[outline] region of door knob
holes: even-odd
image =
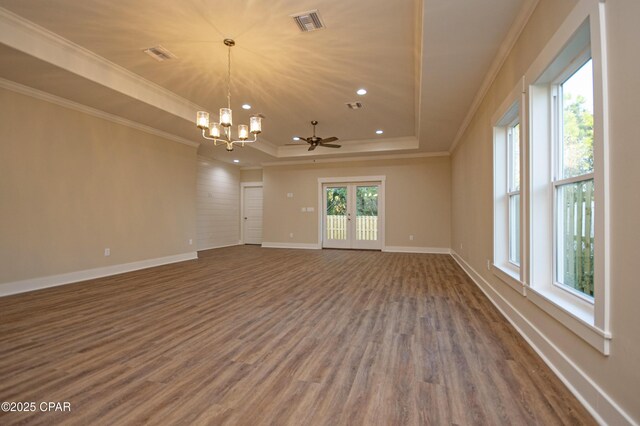
[[[247,217],[244,217],[244,220],[247,220]]]

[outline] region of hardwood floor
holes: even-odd
[[[252,245],[200,252],[201,259],[0,299],[0,401],[70,401],[71,412],[0,413],[0,424],[187,424],[362,425],[593,424],[592,418],[448,255],[397,254],[361,251],[263,249]]]

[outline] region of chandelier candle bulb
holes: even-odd
[[[211,124],[209,130],[209,136],[216,138],[220,138],[221,134],[221,131],[220,124],[216,122],[212,123]]]
[[[261,133],[261,117],[257,116],[254,116],[250,117],[250,132],[253,134],[257,134]]]
[[[239,125],[238,128],[238,136],[240,140],[244,140],[248,139],[249,134],[248,127],[247,125]]]
[[[229,108],[220,108],[220,124],[225,127],[228,127],[232,125],[232,110]]]
[[[208,128],[209,126],[209,113],[205,111],[198,111],[197,114],[197,118],[196,123],[197,121],[197,127],[204,130]]]

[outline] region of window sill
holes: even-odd
[[[609,355],[609,346],[611,338],[611,334],[602,330],[594,325],[593,313],[582,309],[578,306],[571,306],[571,310],[565,306],[566,302],[554,295],[550,292],[537,290],[530,287],[526,295],[529,300],[570,330],[597,350],[604,355]]]
[[[506,266],[499,266],[492,263],[491,270],[495,276],[496,276],[503,282],[520,294],[526,297],[526,286],[520,281],[519,276],[519,272],[513,268]]]

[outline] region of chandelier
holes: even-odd
[[[205,111],[197,111],[196,122],[197,127],[201,129],[203,138],[213,141],[215,146],[219,144],[226,144],[226,151],[233,151],[235,144],[239,144],[252,143],[257,141],[257,136],[261,131],[261,123],[262,117],[259,115],[254,115],[250,117],[249,126],[242,124],[238,125],[237,138],[233,139],[231,130],[232,122],[231,97],[230,87],[231,85],[231,47],[235,46],[235,41],[231,39],[225,39],[224,43],[228,48],[227,100],[227,107],[219,109],[219,122],[210,122],[209,113]],[[253,134],[253,140],[249,140],[249,134]]]

